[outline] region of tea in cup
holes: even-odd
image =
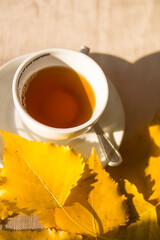
[[[13,98],[15,106],[20,116],[25,124],[31,131],[44,138],[52,140],[62,140],[75,137],[89,130],[91,126],[97,122],[104,110],[106,106],[108,98],[108,87],[107,80],[103,72],[96,62],[84,54],[73,50],[60,48],[54,48],[52,49],[42,50],[29,56],[25,61],[21,63],[14,76],[12,88]]]

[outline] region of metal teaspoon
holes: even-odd
[[[113,145],[107,137],[104,132],[100,126],[98,122],[93,125],[93,128],[97,136],[101,147],[104,155],[106,159],[108,165],[113,166],[117,166],[122,162],[122,158],[120,154],[116,148]],[[89,48],[85,46],[81,46],[80,52],[84,53],[84,54],[88,55],[90,50]]]

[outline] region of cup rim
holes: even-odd
[[[18,112],[22,114],[25,118],[29,120],[29,122],[48,132],[51,132],[63,134],[72,133],[88,128],[93,125],[98,121],[105,109],[108,101],[109,93],[108,82],[106,77],[103,71],[99,65],[91,58],[83,53],[72,49],[64,48],[47,48],[49,49],[44,49],[30,54],[19,66],[16,71],[13,78],[12,87],[12,94],[14,102]],[[17,90],[18,90],[17,86],[19,77],[26,65],[27,65],[36,57],[38,57],[44,54],[50,54],[53,52],[57,52],[55,51],[62,52],[71,52],[75,54],[81,55],[85,58],[86,58],[94,64],[98,68],[101,73],[101,74],[105,80],[106,84],[106,88],[107,94],[105,95],[104,102],[106,104],[103,104],[95,117],[92,115],[90,119],[84,123],[74,127],[68,128],[58,128],[49,126],[42,123],[41,123],[29,115],[24,109],[20,102]]]

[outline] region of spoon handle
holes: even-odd
[[[99,124],[100,123],[97,123],[93,125],[93,128],[96,134],[98,139],[104,155],[106,160],[107,164],[111,166],[117,166],[122,162],[122,158],[120,154],[110,141],[105,134]]]
[[[117,166],[122,162],[122,158],[120,154],[116,148],[113,145],[107,137],[102,129],[98,123],[95,123],[93,126],[93,128],[97,136],[101,147],[104,155],[108,164],[108,165],[113,166]],[[84,53],[84,54],[88,55],[90,50],[89,48],[85,46],[81,46],[80,52]]]

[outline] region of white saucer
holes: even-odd
[[[24,55],[14,59],[8,62],[0,68],[0,129],[6,131],[14,133],[31,140],[46,141],[43,139],[41,139],[28,130],[26,126],[22,122],[19,117],[17,112],[16,112],[12,98],[12,90],[11,92],[12,84],[12,80],[15,72],[20,64],[28,55]],[[99,122],[101,126],[115,147],[117,148],[120,146],[124,133],[124,127],[125,123],[124,112],[121,100],[115,88],[109,79],[108,81],[109,85],[109,98],[107,106],[102,117]],[[69,141],[61,142],[54,142],[60,145],[67,144],[74,149],[77,153],[81,153],[83,157],[88,158],[91,152],[92,146],[94,146],[99,157],[104,167],[106,164],[104,157],[97,138],[92,128],[90,131],[86,133],[81,136],[76,138]]]

